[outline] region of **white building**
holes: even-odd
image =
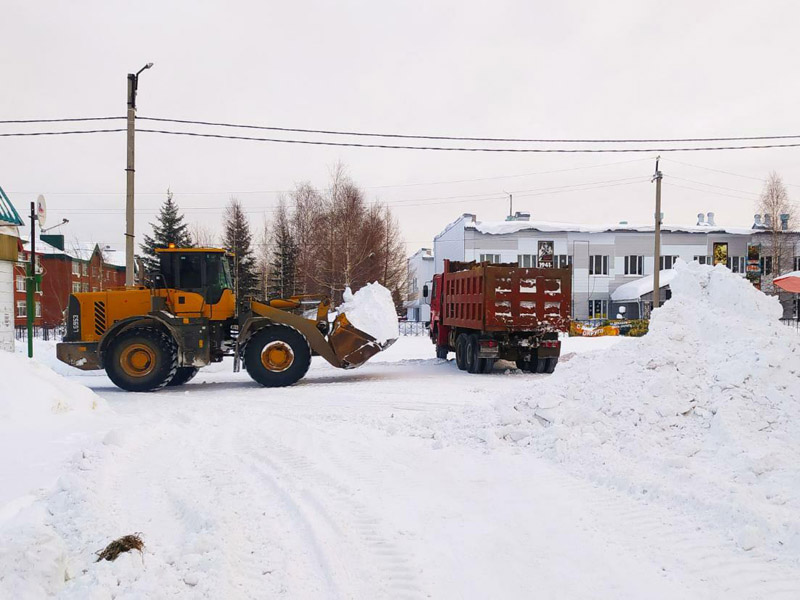
[[[434,239],[435,273],[442,273],[444,260],[516,263],[525,267],[543,266],[541,258],[545,252],[548,266],[573,268],[572,295],[573,319],[614,318],[622,305],[631,317],[648,316],[653,295],[613,303],[611,294],[622,285],[654,274],[654,225],[634,225],[623,222],[607,225],[585,225],[532,221],[527,213],[519,213],[507,221],[478,221],[475,215],[466,213],[451,223]],[[757,226],[732,228],[715,225],[713,213],[699,214],[696,225],[662,225],[660,270],[669,270],[677,259],[711,264],[715,247],[724,245],[728,268],[745,276],[748,244],[762,242],[767,232]],[[762,262],[766,282],[771,281],[772,258]],[[791,312],[791,300],[787,299],[784,310]],[[665,300],[669,293],[662,285],[661,296]],[[794,253],[800,255],[800,243]]]
[[[430,321],[430,307],[422,295],[422,288],[426,282],[431,281],[434,273],[434,257],[430,248],[422,248],[408,259],[408,295],[405,304],[407,320],[426,322]]]
[[[14,268],[18,255],[18,243],[19,233],[18,228],[23,222],[8,198],[0,187],[0,350],[14,351]]]

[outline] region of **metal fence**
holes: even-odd
[[[56,341],[61,341],[65,334],[65,329],[63,326],[55,327],[51,327],[35,326],[33,329],[33,335],[35,339],[41,339],[47,341],[53,340]],[[15,336],[16,340],[27,340],[27,326],[15,326]]]
[[[800,333],[800,318],[783,318],[779,320],[785,325],[789,327],[795,328]]]
[[[402,336],[424,336],[428,335],[428,330],[427,323],[423,322],[406,321],[406,322],[399,322],[399,334]]]

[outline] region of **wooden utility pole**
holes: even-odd
[[[660,304],[660,245],[661,223],[661,190],[662,174],[659,169],[659,163],[660,157],[657,157],[656,162],[655,173],[653,179],[656,183],[655,214],[654,245],[654,264],[653,287],[653,309],[658,308]]]
[[[148,63],[135,74],[129,73],[127,77],[128,84],[127,119],[127,151],[126,174],[126,219],[125,242],[126,264],[126,286],[134,286],[134,185],[135,163],[135,128],[136,96],[138,84],[138,77],[143,71],[152,67],[154,63]]]
[[[38,218],[35,202],[30,202],[31,233],[30,246],[30,259],[28,267],[28,273],[26,291],[26,311],[27,335],[28,357],[33,358],[33,345],[35,310],[35,293],[37,285],[35,241],[36,243],[36,229],[35,225]]]

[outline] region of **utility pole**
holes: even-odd
[[[126,261],[126,286],[133,286],[134,282],[134,185],[135,163],[135,126],[136,96],[138,84],[138,78],[141,72],[152,67],[154,63],[148,63],[135,74],[128,73],[127,78],[128,83],[127,136],[126,188],[126,224],[125,239]]]
[[[511,193],[505,192],[508,195],[509,199],[509,221],[513,216],[513,196]]]
[[[38,218],[36,204],[35,202],[31,202],[30,207],[31,233],[30,259],[28,267],[28,273],[26,291],[26,310],[28,357],[33,358],[33,343],[35,310],[35,293],[37,285],[37,279],[35,258],[36,256],[35,248],[36,232],[35,224]]]
[[[663,175],[659,169],[659,164],[660,156],[656,158],[655,174],[652,181],[656,181],[655,214],[654,245],[654,264],[653,287],[653,309],[658,308],[660,304],[660,245],[661,223],[661,184]]]

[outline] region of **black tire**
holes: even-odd
[[[199,368],[195,367],[178,367],[174,376],[167,384],[168,387],[183,385],[193,379],[199,371]]]
[[[462,333],[457,336],[456,341],[456,346],[455,350],[456,358],[456,364],[459,370],[466,370],[466,347],[467,335]]]
[[[465,344],[465,364],[467,372],[474,374],[480,372],[480,368],[478,356],[478,338],[475,334],[467,336]]]
[[[447,359],[449,350],[447,346],[436,345],[436,357],[439,359]]]
[[[495,359],[491,358],[484,359],[480,359],[483,361],[483,368],[481,372],[485,374],[491,373],[494,367]]]
[[[524,359],[516,359],[516,364],[517,368],[525,372],[529,372],[531,366],[529,361]]]
[[[553,373],[557,365],[558,361],[558,357],[551,357],[546,359],[546,363],[544,372],[551,374]]]
[[[125,330],[112,341],[105,356],[105,369],[108,376],[115,385],[127,391],[140,392],[155,391],[167,385],[173,378],[177,370],[177,347],[173,338],[162,330],[151,327],[138,327]]]
[[[537,358],[534,364],[536,373],[545,373],[547,366],[547,358]]]
[[[246,370],[253,380],[266,387],[282,387],[292,385],[302,378],[308,370],[311,360],[311,351],[305,336],[295,329],[284,325],[272,325],[259,330],[247,341],[243,355]],[[269,347],[274,347],[275,351],[284,357],[283,362],[273,362],[269,354],[264,354],[269,351]]]

